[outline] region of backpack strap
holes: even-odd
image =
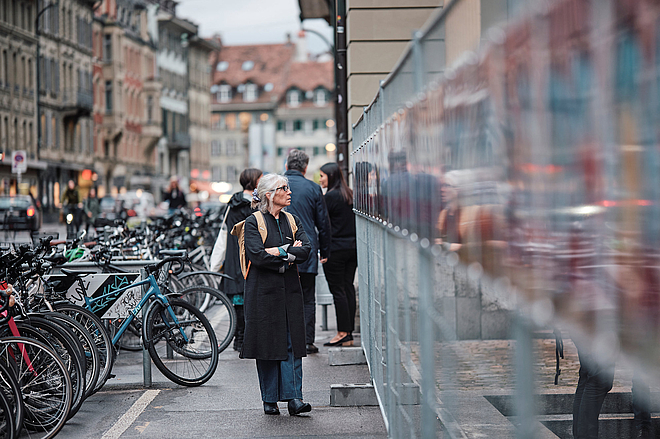
[[[298,229],[294,216],[290,213],[285,211],[281,211],[284,213],[288,220],[291,229],[293,234],[294,241],[295,241],[295,237]]]
[[[267,230],[263,214],[261,211],[257,211],[252,214],[256,217],[258,229],[262,239],[262,242],[265,243],[267,236]],[[243,247],[243,252],[247,261],[247,266],[244,272],[244,278],[246,279],[249,273],[251,265],[251,261],[248,258]]]

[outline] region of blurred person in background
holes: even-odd
[[[85,229],[88,233],[90,225],[94,229],[94,224],[100,213],[101,212],[100,201],[97,196],[96,189],[95,187],[91,187],[88,194],[83,203],[83,210],[85,214],[85,221],[86,225]]]
[[[169,192],[165,193],[164,201],[169,202],[169,213],[172,214],[177,210],[181,208],[186,206],[186,200],[185,195],[179,186],[178,178],[174,175],[170,180]]]
[[[318,271],[318,253],[320,249],[321,259],[327,259],[330,253],[331,231],[327,210],[322,191],[318,184],[305,178],[309,160],[308,154],[295,148],[288,155],[285,174],[292,192],[291,205],[286,210],[299,217],[308,235],[312,248],[309,258],[298,267],[305,305],[306,341],[307,354],[318,353],[318,348],[314,345],[315,337],[316,311],[315,293],[315,281]]]
[[[324,273],[334,302],[337,322],[337,334],[323,346],[353,346],[353,336],[356,308],[356,294],[354,284],[355,274],[357,267],[356,229],[353,209],[353,193],[347,183],[339,166],[333,162],[323,165],[320,169],[320,185],[328,190],[324,197],[328,211],[332,233],[330,256],[326,259],[322,259]]]
[[[67,189],[62,193],[61,202],[63,206],[64,216],[64,221],[67,226],[67,233],[68,237],[78,232],[81,224],[81,210],[83,206],[79,193],[79,191],[73,179],[68,181]],[[72,218],[68,218],[70,214]]]
[[[244,291],[245,283],[241,269],[239,255],[238,237],[228,233],[227,237],[224,267],[224,273],[232,277],[232,281],[223,277],[221,287],[222,291],[229,296],[235,308],[237,317],[237,325],[233,347],[235,351],[240,351],[243,345],[245,325],[243,305],[244,305]],[[255,210],[251,206],[253,199],[252,194],[262,176],[262,171],[255,168],[248,168],[240,173],[239,182],[244,190],[234,194],[228,203],[228,210],[226,220],[227,230],[232,230],[235,225],[250,216]]]

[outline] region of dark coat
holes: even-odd
[[[246,281],[244,298],[245,332],[241,358],[251,358],[265,360],[286,360],[288,356],[287,347],[287,322],[291,338],[294,356],[298,358],[306,356],[305,325],[302,291],[296,264],[306,261],[310,255],[311,246],[300,219],[295,217],[298,230],[294,237],[285,215],[280,213],[280,229],[273,215],[266,213],[264,219],[267,229],[267,239],[263,244],[254,215],[249,216],[245,223],[244,236],[246,253],[251,265]],[[288,252],[296,257],[294,264],[290,264],[281,257],[268,254],[264,248],[281,246],[288,243],[292,245],[295,240],[302,240],[302,247],[289,247]]]
[[[331,252],[343,250],[352,250],[356,248],[356,233],[355,216],[353,212],[353,205],[348,203],[344,198],[339,189],[328,190],[325,196],[325,199],[329,215],[332,229],[332,237]]]
[[[169,209],[178,209],[186,206],[186,200],[185,195],[179,188],[175,191],[170,191],[165,194],[164,201],[169,201]]]
[[[310,256],[305,263],[299,265],[299,272],[318,274],[318,253],[320,249],[321,258],[326,258],[330,255],[331,235],[331,228],[327,210],[322,191],[319,185],[305,178],[301,172],[294,170],[287,170],[284,175],[288,178],[288,183],[291,190],[291,204],[286,210],[299,217],[308,235],[312,247]]]
[[[222,290],[228,295],[243,294],[245,282],[241,271],[239,255],[238,237],[228,233],[227,238],[226,251],[224,265],[224,273],[232,277],[233,281],[223,279],[222,286]],[[246,219],[250,215],[255,211],[251,207],[251,202],[245,198],[242,191],[234,194],[228,203],[229,212],[227,214],[226,222],[227,230],[231,231],[235,224]]]

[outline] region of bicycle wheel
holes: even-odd
[[[215,372],[218,362],[218,348],[214,332],[208,320],[199,310],[187,302],[180,300],[172,300],[168,307],[158,302],[151,307],[145,320],[144,329],[144,339],[152,359],[157,368],[168,378],[179,385],[188,386],[198,386],[209,380]],[[172,313],[176,316],[174,320]]]
[[[219,352],[223,352],[228,347],[232,340],[235,332],[237,319],[236,312],[229,298],[223,293],[216,289],[204,286],[191,286],[175,292],[168,293],[168,297],[174,297],[192,304],[198,303],[202,297],[213,297],[211,304],[204,312],[204,314],[210,322],[217,340]]]
[[[25,407],[24,407],[22,394],[15,375],[9,368],[0,361],[0,393],[4,393],[8,400],[13,411],[14,419],[14,433],[15,437],[19,436],[21,431],[25,414]]]
[[[8,397],[4,392],[0,392],[0,438],[5,439],[12,439],[17,436],[16,429],[15,420],[11,403]]]
[[[30,315],[26,320],[15,321],[22,335],[26,331],[28,326],[35,328],[41,332],[47,339],[52,347],[62,360],[69,371],[73,393],[73,397],[71,407],[69,413],[69,418],[76,414],[84,401],[85,397],[85,375],[84,350],[76,336],[72,334],[68,328],[55,321],[50,321],[40,316]]]
[[[48,439],[54,437],[60,430],[66,421],[72,403],[72,388],[68,372],[65,365],[56,353],[43,343],[23,337],[0,338],[0,360],[15,373],[22,393],[25,407],[25,417],[23,425],[27,430],[41,432],[40,439]],[[31,438],[36,437],[30,433]]]
[[[115,353],[111,339],[101,320],[87,309],[68,302],[60,302],[53,304],[53,308],[58,312],[68,315],[84,325],[94,339],[95,344],[99,352],[101,365],[98,378],[95,386],[93,392],[100,390],[108,379],[109,379],[115,358]]]
[[[46,319],[54,319],[66,325],[79,340],[84,350],[84,362],[86,367],[85,388],[84,398],[88,397],[92,394],[100,372],[100,357],[98,349],[95,344],[94,339],[82,323],[79,322],[72,317],[62,313],[54,312],[43,314]]]

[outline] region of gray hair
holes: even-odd
[[[276,188],[284,185],[288,185],[288,180],[285,176],[273,173],[262,176],[256,189],[259,200],[253,199],[252,204],[252,208],[257,208],[264,214],[266,214],[272,206],[272,194],[270,198],[266,197],[266,194],[275,192]]]
[[[296,170],[302,172],[304,172],[308,165],[309,161],[309,156],[305,152],[300,150],[294,149],[289,154],[287,160],[287,169],[292,170]]]

